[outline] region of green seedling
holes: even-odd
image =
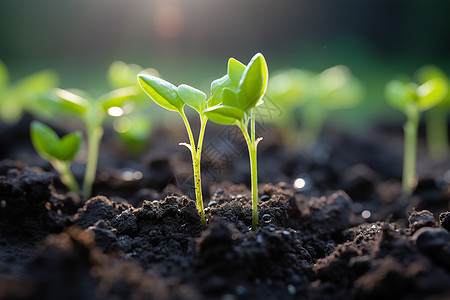
[[[389,81],[385,88],[385,95],[390,105],[404,113],[407,119],[404,128],[405,137],[404,148],[403,174],[402,177],[402,195],[406,197],[411,196],[417,182],[416,173],[417,131],[421,113],[439,104],[445,96],[447,91],[447,85],[446,81],[439,77],[435,77],[419,85],[418,83],[398,79]]]
[[[249,153],[251,172],[252,210],[252,229],[256,229],[258,222],[258,214],[257,210],[258,196],[257,163],[257,146],[262,138],[256,138],[255,133],[255,107],[262,103],[262,99],[266,91],[268,78],[268,70],[266,62],[263,55],[259,53],[252,58],[247,66],[231,57],[228,62],[228,71],[226,75],[212,82],[211,89],[212,96],[208,101],[208,107],[204,112],[207,118],[216,123],[226,125],[235,125],[239,127],[243,134],[247,144]]]
[[[151,123],[158,120],[159,114],[152,115],[152,110],[147,109],[150,107],[148,98],[144,91],[140,89],[136,77],[139,73],[143,73],[157,77],[159,77],[159,73],[154,69],[144,69],[140,66],[135,64],[127,64],[121,61],[115,61],[110,66],[107,73],[108,84],[113,88],[136,87],[138,91],[135,96],[130,97],[127,107],[124,108],[122,115],[114,119],[113,127],[119,137],[125,144],[132,154],[141,153],[145,146],[151,133]],[[149,119],[149,113],[151,116]]]
[[[68,134],[61,138],[60,139],[53,129],[38,121],[33,121],[30,126],[30,133],[33,146],[41,157],[51,163],[52,166],[57,170],[60,175],[61,181],[64,184],[73,192],[77,194],[79,193],[79,186],[72,173],[70,168],[71,164],[81,147],[82,141],[82,134],[78,131]]]
[[[309,99],[311,99],[311,87],[315,73],[307,70],[299,69],[290,69],[272,74],[268,83],[267,95],[279,105],[280,105],[285,113],[281,114],[278,118],[274,117],[269,120],[276,123],[284,140],[285,144],[291,144],[292,146],[296,146],[299,138],[297,128],[299,127],[296,116],[300,107],[306,104]]]
[[[43,106],[39,105],[38,100],[47,92],[58,85],[59,80],[57,75],[55,72],[48,70],[40,71],[24,78],[13,84],[9,84],[9,72],[5,65],[0,60],[0,119],[9,124],[13,124],[20,120],[25,111],[41,117],[45,117],[49,115]]]
[[[305,105],[302,110],[302,119],[303,127],[309,136],[306,142],[314,144],[318,139],[321,133],[325,121],[330,111],[352,108],[360,104],[363,98],[364,92],[362,84],[355,78],[347,67],[342,65],[338,65],[330,68],[315,76],[310,94],[311,99]]]
[[[179,144],[185,146],[190,150],[192,158],[197,207],[201,218],[201,222],[206,226],[206,222],[203,205],[201,185],[201,175],[200,171],[201,163],[201,154],[205,130],[207,122],[207,118],[203,111],[206,107],[206,94],[199,90],[185,84],[179,85],[178,87],[164,80],[157,77],[145,74],[138,74],[138,80],[142,88],[153,101],[160,106],[170,111],[178,112],[183,120],[189,137],[189,143],[181,143]],[[198,112],[200,119],[200,130],[197,145],[195,142],[190,124],[183,109],[186,104]]]
[[[120,112],[128,99],[137,93],[136,89],[131,87],[114,90],[94,100],[85,94],[79,91],[71,91],[60,89],[55,89],[55,97],[46,103],[48,108],[53,108],[57,114],[69,114],[75,116],[83,122],[85,128],[87,139],[87,151],[88,155],[82,190],[83,200],[87,200],[91,196],[92,186],[95,180],[100,144],[103,134],[103,123],[107,114],[114,115],[118,112]]]
[[[339,65],[325,70],[318,74],[306,70],[294,69],[279,73],[272,77],[269,83],[269,91],[270,97],[281,103],[287,111],[295,112],[296,108],[301,108],[301,118],[303,130],[303,137],[302,144],[307,145],[314,145],[320,136],[325,121],[330,111],[352,108],[360,104],[364,94],[364,90],[361,83],[355,78],[347,67],[342,65]],[[293,126],[292,118],[288,116],[283,115],[282,122],[290,122]]]
[[[442,70],[435,66],[427,65],[418,70],[415,75],[416,80],[419,84],[423,84],[433,79],[438,78],[442,83],[443,94],[446,94],[441,102],[437,105],[425,112],[427,146],[430,156],[434,159],[439,161],[443,160],[448,156],[450,148],[449,147],[449,143],[447,126],[448,114],[450,106],[450,93],[448,93],[448,86],[449,82],[447,76]]]

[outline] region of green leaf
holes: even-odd
[[[53,129],[42,123],[38,121],[33,121],[30,126],[30,130],[31,140],[33,145],[36,150],[44,159],[55,158],[55,153],[54,149],[55,149],[59,142],[59,138]]]
[[[54,90],[57,98],[57,103],[60,109],[68,113],[72,113],[81,116],[85,114],[90,103],[85,99],[67,90],[59,89],[58,88]]]
[[[154,76],[143,74],[139,74],[138,79],[141,87],[153,101],[162,107],[169,110],[175,111],[179,111],[184,107],[184,102],[180,99],[178,95],[176,86],[164,80]]]
[[[242,120],[244,117],[244,112],[238,108],[227,106],[222,105],[218,105],[213,107],[207,108],[204,112],[208,119],[216,123],[226,125],[236,124],[236,122]]]
[[[436,78],[440,78],[444,79],[446,78],[446,74],[439,68],[433,65],[427,65],[422,67],[416,72],[415,77],[416,81],[420,84],[422,84],[432,79]]]
[[[57,86],[59,82],[59,77],[54,71],[50,70],[44,70],[35,73],[24,78],[19,81],[15,84],[15,89],[22,92],[22,94],[27,96],[28,98],[33,97],[37,94],[45,92]]]
[[[266,62],[262,54],[258,53],[251,60],[247,66],[242,76],[239,86],[240,91],[238,96],[241,108],[247,111],[255,106],[258,101],[263,97],[267,87],[268,74],[268,70]]]
[[[114,61],[110,66],[107,72],[107,78],[110,85],[116,88],[120,88],[124,87],[135,86],[136,84],[136,77],[138,73],[142,71],[142,67],[138,65],[132,64],[127,64],[122,61]]]
[[[235,87],[237,87],[238,86],[246,67],[246,66],[237,60],[233,58],[230,58],[228,62],[228,69],[227,74],[229,78]]]
[[[237,91],[234,89],[228,88],[224,88],[222,94],[222,103],[224,106],[228,106],[237,108],[241,109],[240,106],[238,99]]]
[[[414,95],[415,86],[410,83],[406,83],[399,80],[392,80],[388,82],[385,88],[384,93],[387,100],[390,105],[399,110],[406,113],[408,102],[414,100],[415,94]]]
[[[79,131],[75,131],[77,132],[70,133],[64,136],[59,142],[56,146],[54,150],[54,156],[58,159],[64,161],[69,161],[73,160],[76,155],[81,148],[82,138],[82,133]]]
[[[114,107],[119,107],[123,105],[125,101],[129,100],[132,96],[134,96],[138,94],[138,89],[135,87],[124,87],[126,88],[117,89],[110,92],[102,96],[98,99],[98,102],[102,104],[101,105],[104,111],[107,111],[109,108]]]
[[[222,102],[222,92],[224,88],[233,88],[234,86],[228,75],[224,75],[224,76],[218,79],[214,80],[211,84],[211,96],[207,102],[207,106],[210,107],[218,105]]]
[[[203,92],[197,89],[185,84],[181,84],[183,85],[178,86],[177,92],[182,101],[188,105],[196,110],[200,114],[202,114],[204,109],[205,109],[206,103],[206,94]]]
[[[418,106],[421,111],[424,111],[439,104],[447,95],[448,89],[447,83],[445,79],[437,77],[426,82],[419,86],[416,91],[417,99]]]
[[[9,73],[7,68],[5,64],[0,60],[0,90],[4,88],[7,84],[9,80]]]

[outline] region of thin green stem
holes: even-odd
[[[402,195],[406,197],[410,197],[416,184],[416,168],[417,136],[419,116],[419,112],[415,109],[411,109],[407,115],[408,119],[404,126],[405,139],[404,146],[403,176],[402,181]]]
[[[92,190],[92,186],[95,180],[97,168],[100,144],[103,134],[103,127],[99,126],[92,128],[89,126],[87,126],[88,150],[88,157],[85,172],[83,186],[83,200],[86,201],[91,196]]]
[[[315,144],[319,139],[322,131],[323,125],[325,118],[325,114],[322,108],[318,103],[313,101],[302,110],[302,119],[303,127],[307,135],[305,139],[306,139],[306,145],[310,146]]]
[[[54,168],[58,171],[60,175],[61,181],[69,190],[77,194],[78,194],[80,190],[77,182],[70,168],[70,163],[65,161],[56,160],[52,160],[51,163]]]
[[[193,165],[194,181],[196,195],[197,209],[200,215],[202,224],[206,227],[206,222],[203,204],[201,184],[201,166],[200,162],[201,156],[201,148],[202,148],[204,132],[206,127],[206,119],[201,118],[201,126],[198,145],[196,152],[195,142],[189,122],[185,114],[183,108],[179,112],[183,120],[188,134],[190,145],[189,149],[191,153]]]
[[[449,144],[447,124],[447,119],[448,113],[447,109],[438,106],[431,109],[425,113],[426,117],[426,123],[427,145],[430,156],[434,159],[438,161],[442,161],[448,156],[449,152]]]
[[[247,143],[249,154],[250,163],[251,171],[251,180],[252,202],[252,230],[255,230],[257,228],[258,220],[257,206],[258,200],[258,196],[257,183],[258,185],[257,176],[257,160],[256,141],[251,139],[246,128],[244,123],[241,121],[238,125],[242,132]],[[254,122],[254,118],[250,121],[252,122],[251,127],[251,134],[253,138],[255,135],[254,131],[255,127]],[[254,114],[251,115],[254,116]]]

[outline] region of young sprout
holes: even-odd
[[[148,118],[152,111],[148,109],[150,107],[147,95],[139,86],[136,77],[139,73],[143,73],[157,77],[159,77],[159,73],[154,69],[144,69],[140,66],[135,64],[130,64],[120,61],[114,61],[110,66],[107,72],[107,77],[109,85],[113,88],[136,87],[138,91],[136,95],[130,97],[131,100],[123,115],[115,118],[113,123],[113,127],[119,137],[125,144],[130,151],[135,154],[141,152],[145,146],[151,133],[151,122],[158,119],[159,115],[155,114]]]
[[[81,147],[82,141],[82,133],[78,131],[66,135],[60,139],[56,133],[49,127],[38,121],[32,121],[30,127],[30,132],[32,144],[40,156],[44,159],[50,162],[53,167],[60,173],[61,182],[67,186],[69,190],[77,194],[79,193],[79,186],[72,173],[70,167],[71,163],[77,154]]]
[[[448,93],[448,79],[444,72],[436,66],[428,65],[419,69],[416,73],[416,80],[420,85],[435,78],[440,78],[442,81],[442,87],[445,91],[445,95],[442,101],[437,105],[425,112],[426,124],[426,128],[427,148],[432,158],[439,161],[444,159],[448,156],[450,148],[449,147],[449,143],[447,125],[448,113],[450,106],[450,93]]]
[[[43,95],[51,89],[57,86],[59,80],[57,75],[55,72],[48,70],[40,71],[24,78],[13,84],[9,84],[9,74],[8,70],[1,60],[0,62],[0,117],[4,122],[12,124],[17,122],[22,116],[25,111],[43,117],[49,116],[46,109],[39,104],[38,101]]]
[[[405,137],[404,148],[404,153],[402,187],[402,195],[406,197],[411,196],[417,182],[416,175],[416,168],[417,130],[421,112],[425,111],[439,104],[445,96],[447,91],[447,85],[446,81],[439,77],[435,77],[419,85],[414,82],[403,81],[398,79],[389,81],[385,88],[385,95],[390,105],[404,113],[407,119],[404,128]]]
[[[206,221],[205,217],[202,197],[200,168],[201,166],[201,154],[205,129],[207,122],[207,118],[203,111],[206,107],[206,94],[199,90],[185,84],[183,84],[177,87],[166,81],[157,77],[145,74],[138,74],[138,80],[142,88],[153,101],[160,106],[170,111],[178,112],[183,120],[189,137],[189,143],[181,143],[179,144],[185,146],[190,150],[192,158],[197,207],[201,218],[201,222],[206,226]],[[197,111],[200,117],[200,131],[197,144],[195,142],[190,124],[184,111],[185,103]]]
[[[231,57],[228,62],[228,71],[226,75],[212,82],[211,88],[212,92],[211,98],[208,101],[208,107],[204,112],[208,119],[216,123],[226,125],[236,125],[241,129],[247,144],[250,158],[251,176],[252,204],[252,229],[256,229],[258,222],[258,218],[257,205],[258,201],[257,158],[257,146],[262,138],[256,138],[255,133],[255,107],[262,102],[262,98],[266,92],[268,77],[268,70],[266,62],[263,55],[259,53],[252,58],[247,66]]]
[[[129,87],[111,91],[95,100],[79,92],[73,92],[61,89],[55,89],[56,98],[52,99],[48,104],[53,106],[57,113],[73,115],[78,118],[83,122],[85,128],[87,139],[88,155],[82,190],[83,200],[87,200],[91,196],[92,186],[95,180],[100,144],[103,134],[103,122],[107,114],[114,116],[120,113],[126,101],[132,96],[136,94],[137,90],[133,87]]]
[[[362,84],[355,78],[347,67],[342,65],[338,65],[325,70],[321,73],[316,75],[311,86],[310,99],[305,105],[302,110],[302,121],[304,129],[308,135],[307,142],[313,144],[317,141],[321,133],[323,125],[329,111],[352,108],[360,104],[364,94],[364,90]]]

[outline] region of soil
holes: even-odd
[[[328,128],[323,138],[313,149],[300,151],[283,146],[280,133],[271,127],[259,128],[264,139],[259,148],[259,226],[255,231],[249,230],[251,223],[250,180],[248,157],[237,133],[212,124],[207,130],[203,156],[203,188],[208,226],[204,228],[197,213],[193,194],[190,158],[187,150],[176,145],[186,139],[184,131],[177,127],[162,128],[155,132],[146,154],[136,157],[129,156],[108,133],[104,140],[93,197],[84,203],[75,195],[66,190],[51,167],[34,153],[28,138],[29,116],[14,126],[0,125],[0,139],[5,142],[0,150],[0,299],[346,299],[450,299],[450,190],[449,161],[435,163],[426,159],[423,148],[419,148],[419,182],[411,200],[400,197],[402,131],[400,125],[383,125],[361,134],[347,134]],[[81,181],[83,164],[74,164],[74,174]]]

